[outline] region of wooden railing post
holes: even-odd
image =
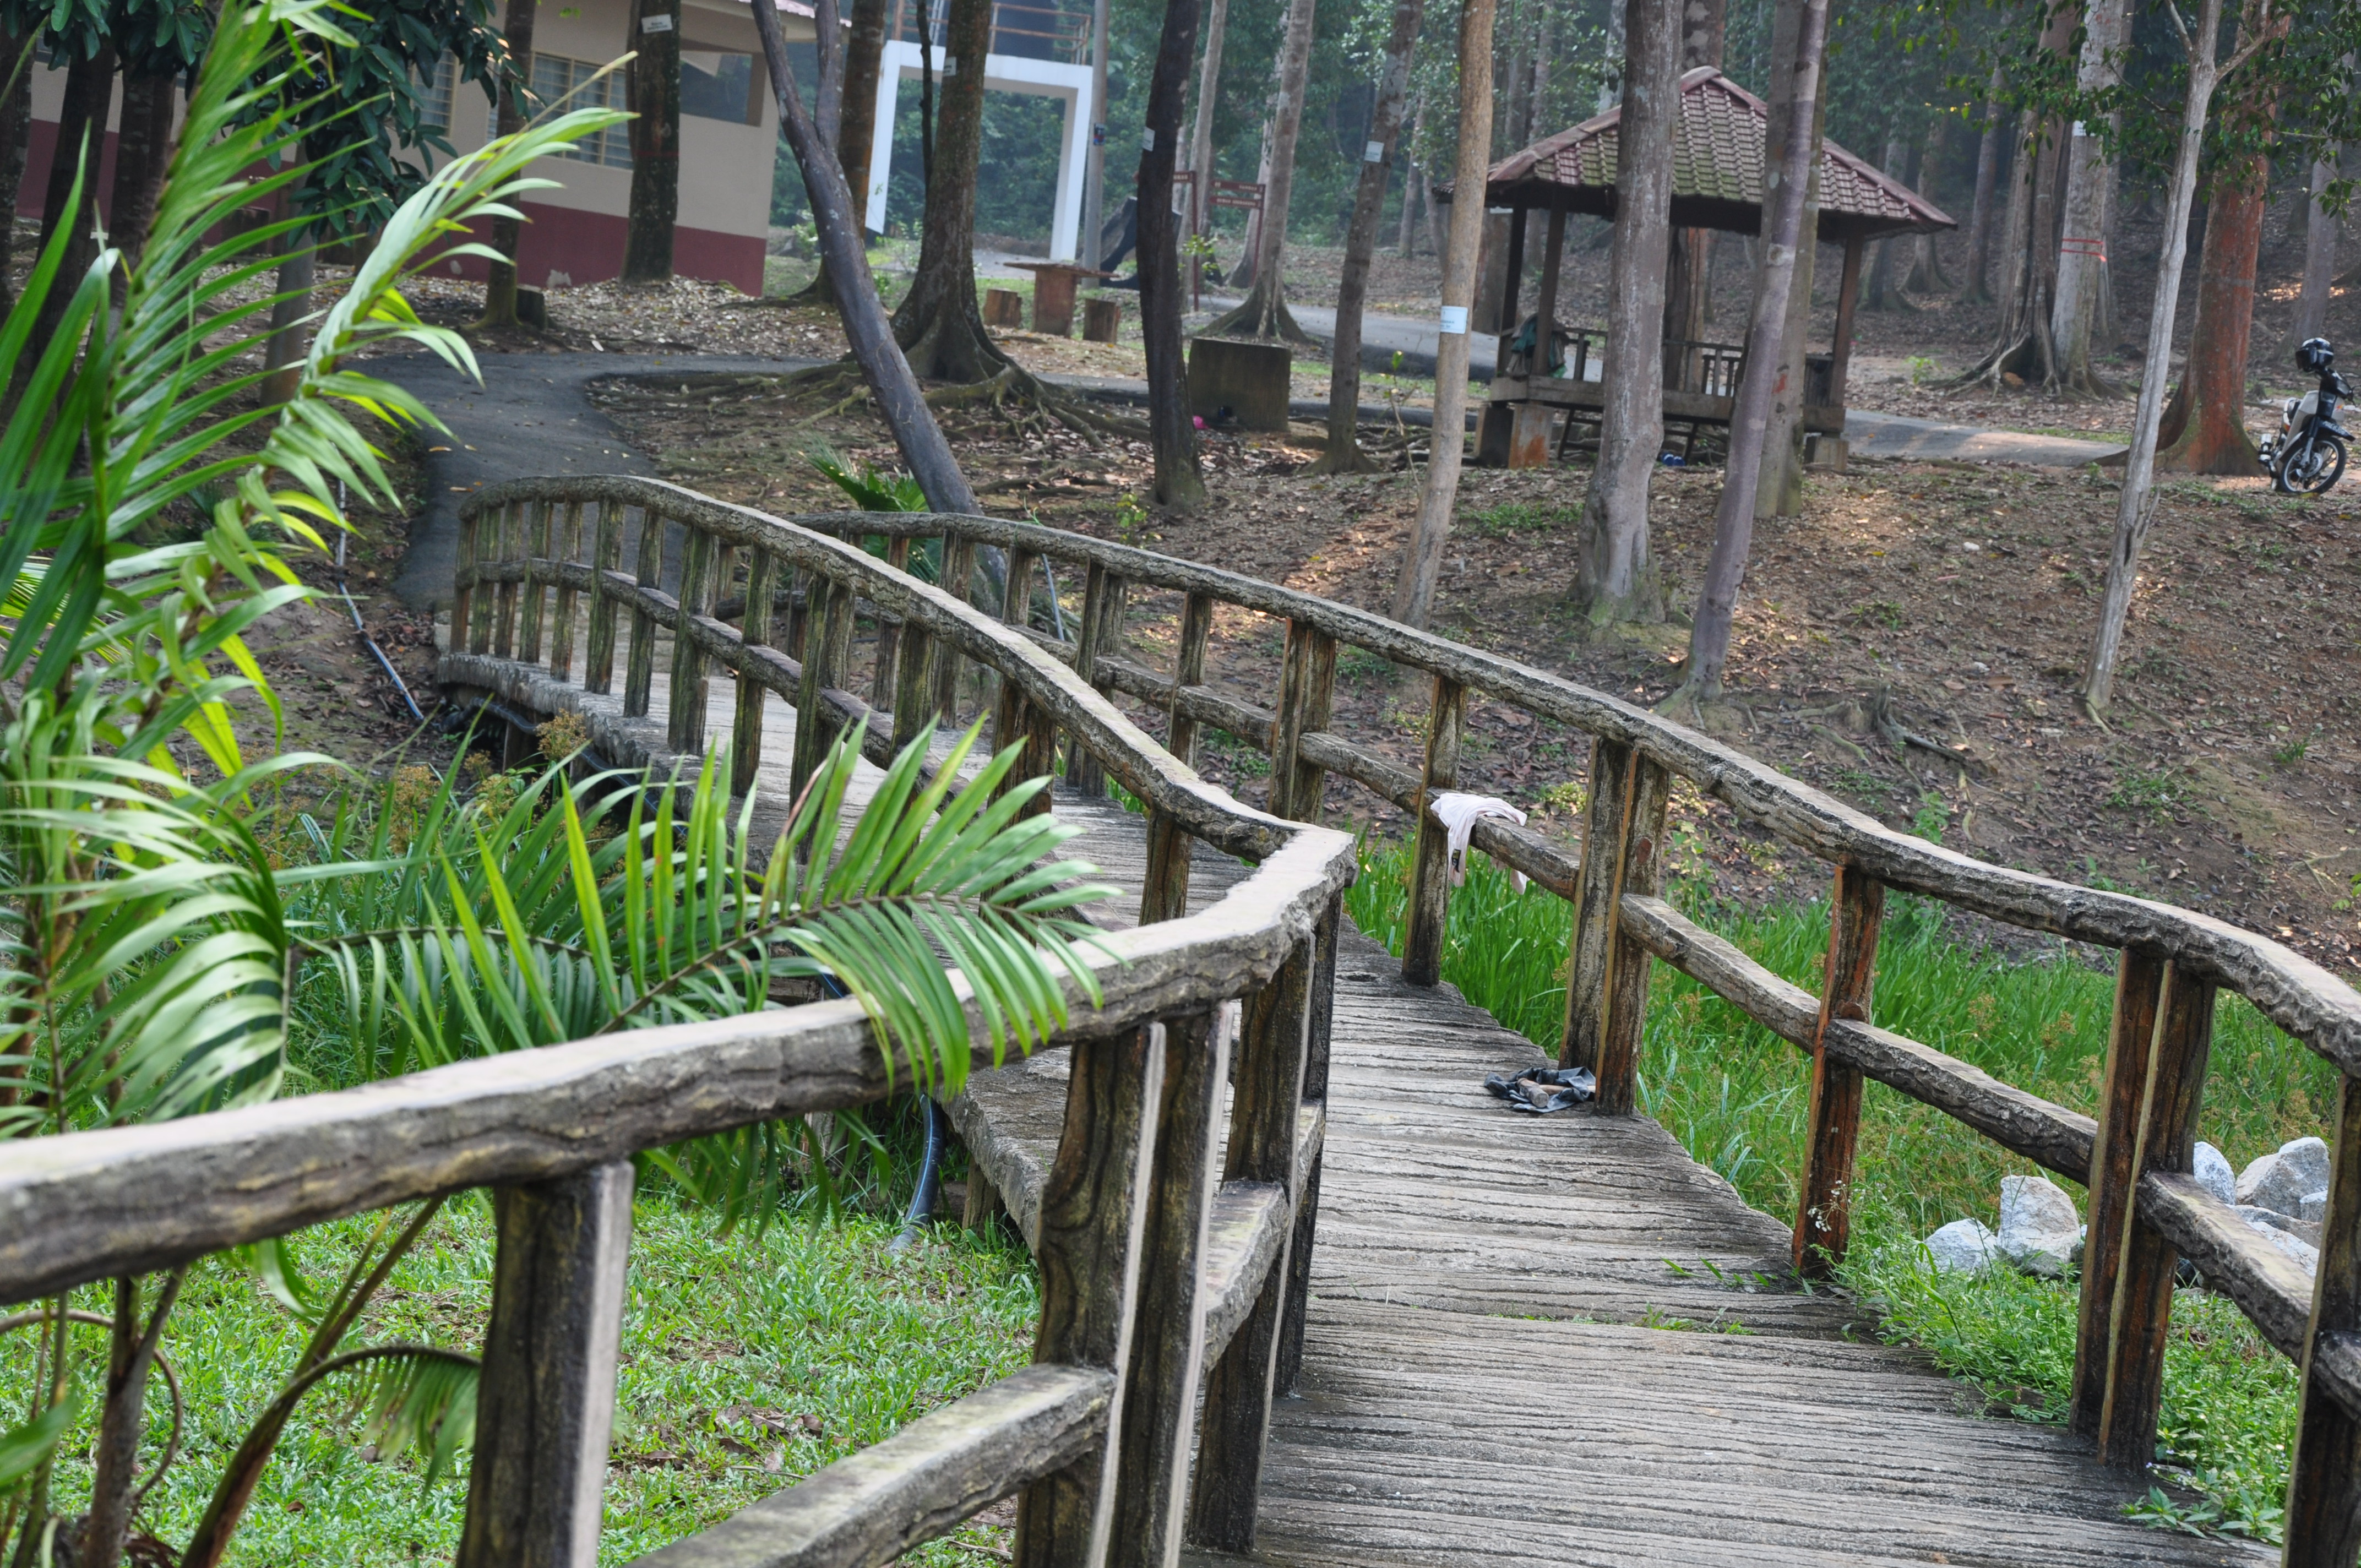
[[[962,535],[946,533],[943,539],[941,576],[939,586],[961,604],[970,603],[977,549],[972,540]],[[965,663],[953,645],[945,642],[936,650],[934,709],[955,727],[959,711],[958,686]]]
[[[1628,1114],[1636,1102],[1636,1063],[1648,988],[1649,960],[1644,951],[1620,939],[1620,901],[1626,893],[1655,894],[1662,887],[1664,839],[1671,781],[1670,772],[1627,742],[1602,736],[1594,740],[1567,970],[1566,1014],[1560,1058],[1562,1067],[1589,1067],[1598,1077],[1598,1107],[1602,1114]]]
[[[1798,1212],[1794,1230],[1793,1260],[1798,1274],[1808,1278],[1831,1277],[1849,1248],[1851,1190],[1864,1080],[1859,1069],[1828,1058],[1824,1042],[1834,1021],[1869,1022],[1872,1003],[1876,952],[1883,905],[1883,884],[1854,866],[1838,867],[1830,905],[1830,927],[1816,1043],[1813,1049],[1811,1091]],[[1646,954],[1629,943],[1621,945],[1646,961]]]
[[[655,623],[650,611],[635,606],[631,616],[631,635],[622,709],[625,718],[643,718],[649,710],[653,668]],[[642,507],[636,571],[637,581],[642,587],[660,588],[667,523],[659,513]]]
[[[737,792],[744,795],[753,793],[761,764],[766,688],[750,674],[741,672],[736,680],[736,702],[732,733],[732,780]],[[751,648],[770,644],[775,560],[768,551],[757,548],[750,551],[741,636],[744,645]]]
[[[571,680],[577,620],[579,602],[578,590],[568,581],[560,583],[555,591],[550,668],[554,677],[562,683]],[[582,504],[569,501],[565,507],[556,532],[556,558],[566,565],[577,563],[582,554]]]
[[[2142,1093],[2128,1133],[2134,1145],[2123,1208],[2112,1238],[2115,1258],[2103,1357],[2088,1381],[2100,1383],[2096,1443],[2101,1463],[2140,1475],[2155,1458],[2178,1250],[2140,1216],[2137,1201],[2137,1179],[2149,1171],[2187,1173],[2192,1169],[2194,1138],[2209,1058],[2216,995],[2215,986],[2169,961],[2164,966],[2152,1030],[2144,1057]],[[2079,1340],[2075,1395],[2083,1396],[2089,1358]],[[2093,1225],[2085,1245],[2086,1267],[2101,1235]],[[2094,1146],[2094,1169],[2103,1157]]]
[[[519,596],[519,583],[505,579],[498,584],[494,599],[493,655],[504,659],[512,657]],[[495,559],[504,565],[521,556],[524,512],[530,503],[519,501],[504,505],[500,510]]]
[[[891,712],[895,691],[896,658],[901,629],[898,622],[888,622],[880,609],[870,699],[871,707],[880,712]],[[913,541],[906,536],[891,538],[886,543],[886,565],[897,571],[906,571]],[[799,645],[792,638],[787,646]]]
[[[1098,661],[1110,655],[1119,641],[1127,594],[1127,583],[1094,561],[1088,569],[1074,672],[1080,679],[1104,692],[1105,688],[1097,673]],[[1104,770],[1076,735],[1068,740],[1066,784],[1083,798],[1100,798],[1105,794]]]
[[[604,574],[620,569],[622,547],[622,504],[609,499],[599,502],[593,565],[594,569],[585,678],[586,690],[603,696],[611,693],[614,669],[618,603],[609,587]]]
[[[1108,1559],[1109,1568],[1165,1568],[1177,1561],[1187,1508],[1193,1432],[1204,1362],[1208,1232],[1236,1008],[1220,1004],[1212,1012],[1167,1022],[1168,1047],[1140,1258],[1136,1327],[1119,1420],[1110,1422],[1118,1445],[1118,1486]]]
[[[1295,1201],[1296,1213],[1286,1262],[1287,1293],[1280,1321],[1280,1340],[1274,1382],[1276,1392],[1291,1395],[1300,1387],[1303,1353],[1304,1316],[1309,1299],[1310,1271],[1318,1210],[1324,1153],[1315,1153]],[[1315,929],[1311,975],[1301,1103],[1324,1107],[1327,1100],[1338,938],[1343,918],[1342,895],[1331,900]]]
[[[456,1568],[592,1568],[597,1557],[627,1275],[633,1172],[630,1160],[620,1160],[569,1178],[496,1191],[498,1239],[493,1296],[478,1398],[477,1439]]]
[[[900,629],[896,652],[896,668],[893,707],[895,745],[897,751],[916,736],[931,736],[939,721],[933,673],[936,656],[935,637],[914,620],[906,620]]]
[[[2109,1373],[2115,1284],[2133,1202],[2138,1138],[2166,964],[2160,953],[2129,947],[2121,952],[2088,1182],[2087,1233],[2081,1270],[2077,1346],[2069,1420],[2071,1431],[2096,1441],[2102,1428]]]
[[[1277,817],[1314,823],[1323,817],[1325,769],[1301,760],[1300,744],[1304,734],[1326,729],[1332,718],[1336,647],[1334,638],[1301,620],[1290,620],[1273,742],[1269,810]]]
[[[686,530],[678,597],[678,623],[673,630],[666,742],[675,756],[694,757],[702,751],[707,706],[709,696],[706,657],[694,641],[690,620],[709,609],[710,587],[716,576],[716,540],[691,523]]]
[[[1252,1552],[1271,1402],[1289,1307],[1290,1252],[1296,1239],[1290,1224],[1290,1236],[1266,1277],[1253,1307],[1208,1378],[1188,1538],[1196,1544],[1242,1555]],[[1297,1190],[1296,1149],[1321,943],[1318,936],[1296,950],[1268,986],[1249,999],[1234,1086],[1224,1181],[1272,1183],[1292,1202]]]
[[[479,598],[475,586],[475,574],[478,559],[479,515],[462,517],[455,573],[454,597],[451,607],[448,646],[452,652],[478,652],[482,651],[475,645],[472,621]]]
[[[826,691],[838,688],[850,660],[853,596],[851,588],[813,572],[807,578],[806,631],[798,699],[789,800],[799,798],[835,737],[824,716]]]
[[[2329,1342],[2349,1345],[2361,1328],[2361,1085],[2347,1074],[2342,1080],[2312,1316],[2308,1333],[2286,1517],[2285,1568],[2346,1568],[2361,1552],[2361,1423],[2325,1387],[2315,1362]]]
[[[1437,795],[1455,788],[1464,729],[1466,696],[1463,686],[1444,675],[1435,678],[1422,787],[1416,801],[1416,841],[1407,902],[1408,928],[1404,940],[1401,970],[1404,981],[1414,985],[1436,985],[1446,939],[1450,886],[1446,832],[1428,812],[1428,803]]]
[[[1148,1212],[1148,1182],[1167,1064],[1166,1031],[1155,1024],[1111,1039],[1079,1041],[1073,1046],[1061,1141],[1044,1180],[1036,1253],[1042,1290],[1034,1362],[1104,1369],[1119,1380],[1109,1411],[1107,1442],[1076,1464],[1029,1486],[1020,1497],[1013,1560],[1021,1568],[1095,1568],[1105,1560],[1112,1526],[1144,1230]]]
[[[555,518],[555,504],[545,500],[526,503],[524,532],[524,573],[520,598],[522,627],[518,657],[527,664],[540,663],[546,597],[546,565],[552,553],[550,547]]]
[[[1191,850],[1191,835],[1167,814],[1151,806],[1148,816],[1147,854],[1140,921],[1144,925],[1184,916],[1188,901]],[[1184,600],[1173,696],[1168,710],[1168,751],[1184,765],[1193,769],[1199,722],[1180,709],[1180,692],[1202,684],[1213,602],[1209,595],[1191,592]]]

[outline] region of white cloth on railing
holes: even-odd
[[[1510,820],[1521,826],[1527,822],[1527,814],[1501,799],[1456,792],[1442,792],[1432,798],[1428,809],[1446,830],[1451,885],[1457,886],[1465,882],[1466,858],[1476,820],[1489,817]],[[1521,895],[1528,881],[1523,873],[1511,870],[1514,888]]]

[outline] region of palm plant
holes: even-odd
[[[32,359],[0,436],[0,1135],[24,1137],[190,1114],[269,1098],[285,1086],[300,998],[325,983],[346,995],[371,1072],[716,1012],[768,1005],[772,976],[824,970],[862,998],[915,1081],[963,1072],[967,1025],[934,949],[970,968],[994,1044],[1031,1042],[1063,1015],[1060,970],[1088,980],[1071,947],[1077,866],[1036,868],[1060,837],[1014,809],[1038,784],[994,795],[1014,761],[1003,756],[954,798],[908,757],[837,850],[854,751],[841,744],[795,815],[788,845],[765,859],[712,765],[690,787],[546,777],[494,820],[444,795],[407,847],[348,823],[319,861],[281,868],[257,832],[259,791],[292,769],[337,765],[315,754],[245,755],[235,720],[278,705],[244,635],[262,618],[307,596],[293,562],[345,523],[339,496],[398,505],[379,454],[352,418],[439,429],[411,394],[345,366],[364,346],[406,340],[473,374],[465,340],[419,321],[400,291],[417,269],[482,248],[467,227],[512,212],[533,160],[621,117],[603,109],[560,115],[445,164],[396,211],[345,293],[325,310],[290,400],[257,402],[273,245],[302,218],[208,242],[239,210],[306,177],[296,118],[329,48],[349,48],[334,0],[229,0],[198,78],[140,259],[105,244],[85,269],[69,273],[63,233],[45,247],[0,332],[0,363]],[[148,1376],[183,1276],[114,1281],[86,1516],[73,1523],[50,1497],[55,1448],[82,1417],[70,1326],[91,1316],[60,1299],[9,1321],[41,1336],[26,1420],[0,1434],[0,1552],[27,1565],[52,1552],[114,1568],[128,1537]],[[415,1440],[436,1460],[466,1441],[473,1383],[466,1357],[434,1346],[345,1344],[388,1270],[432,1217],[432,1205],[389,1217],[340,1284],[315,1289],[284,1245],[253,1249],[247,1263],[314,1328],[310,1346],[225,1474],[186,1561],[217,1563],[273,1444],[307,1391],[332,1377],[354,1384],[381,1451]],[[757,1212],[785,1171],[747,1139],[668,1157],[739,1213]],[[158,544],[149,525],[175,508],[202,513],[196,537]],[[58,324],[36,355],[28,347],[44,312]]]

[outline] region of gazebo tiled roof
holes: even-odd
[[[1752,234],[1759,231],[1768,106],[1710,66],[1686,72],[1680,82],[1681,113],[1675,134],[1673,225]],[[1491,206],[1557,207],[1605,216],[1614,213],[1620,106],[1505,158],[1488,171],[1487,200]],[[1910,189],[1831,141],[1822,141],[1818,236],[1828,242],[1863,239],[1897,232],[1930,232],[1957,226],[1956,222]]]

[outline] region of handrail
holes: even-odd
[[[799,1540],[794,1562],[882,1563],[1021,1486],[1018,1559],[1041,1568],[1104,1556],[1103,1495],[1125,1508],[1126,1541],[1179,1549],[1180,1486],[1200,1420],[1243,1505],[1194,1529],[1249,1538],[1280,1321],[1303,1309],[1302,1280],[1264,1288],[1279,1259],[1311,1246],[1325,1077],[1324,1017],[1340,895],[1357,866],[1347,835],[1240,804],[1155,743],[1085,678],[1024,632],[833,536],[653,480],[543,481],[486,530],[480,494],[462,512],[463,547],[445,682],[542,711],[613,686],[622,617],[631,624],[621,715],[590,715],[609,760],[656,762],[701,751],[706,670],[740,674],[739,777],[755,775],[766,691],[799,707],[796,773],[807,777],[828,734],[869,716],[872,751],[938,719],[961,658],[998,676],[995,744],[1024,740],[1027,776],[1049,771],[1056,737],[1143,802],[1167,841],[1201,839],[1257,866],[1211,905],[1186,914],[1186,854],[1148,889],[1159,916],[1086,955],[1103,995],[1093,1007],[1070,980],[1071,1079],[1066,1131],[1040,1196],[1036,1245],[1045,1284],[1036,1363],[719,1529],[665,1550],[663,1562],[736,1561],[732,1541]],[[871,1102],[908,1082],[854,1003],[824,1003],[477,1059],[362,1088],[170,1122],[16,1142],[0,1148],[0,1301],[29,1299],[104,1277],[159,1269],[324,1221],[480,1185],[496,1189],[499,1248],[461,1568],[534,1558],[589,1562],[580,1500],[605,1472],[634,1153],[756,1122]],[[852,692],[844,649],[856,604],[898,629],[897,727]],[[801,575],[802,658],[767,645],[779,575]],[[670,638],[675,700],[664,744],[645,733],[658,641]],[[1246,1368],[1196,1407],[1201,1366],[1244,1355]],[[621,572],[626,502],[642,513],[636,571]],[[712,614],[742,562],[741,629]],[[1227,1168],[1216,1182],[1204,1151],[1223,1140],[1227,1094]],[[684,550],[668,570],[669,524],[682,524]],[[979,1050],[984,1023],[957,975]]]
[[[1582,854],[1503,823],[1478,823],[1475,842],[1574,904],[1564,1061],[1597,1070],[1601,1112],[1630,1112],[1650,964],[1679,968],[1812,1057],[1813,1099],[1794,1257],[1803,1274],[1830,1273],[1847,1248],[1860,1083],[1874,1077],[2092,1190],[2070,1423],[2110,1464],[2137,1471],[2153,1456],[2175,1261],[2183,1255],[2304,1369],[2305,1404],[2289,1509],[2291,1560],[2310,1561],[2361,1506],[2361,1478],[2337,1456],[2361,1449],[2361,993],[2279,942],[2195,911],[2000,867],[1892,828],[1706,736],[1561,677],[1296,590],[1115,543],[1005,520],[919,514],[829,513],[800,520],[812,531],[894,542],[928,538],[1087,569],[1083,640],[1071,646],[1027,634],[1041,658],[1163,710],[1184,763],[1203,724],[1225,729],[1271,759],[1275,813],[1317,819],[1327,776],[1338,773],[1411,810],[1418,830],[1402,967],[1414,984],[1437,980],[1449,897],[1439,826],[1424,808],[1434,793],[1455,786],[1467,697],[1476,694],[1586,732],[1594,742]],[[1887,889],[1926,896],[2008,924],[2119,950],[2118,991],[2098,1117],[2059,1107],[1870,1023],[1875,942]],[[2188,1176],[2217,989],[2233,990],[2345,1075],[2319,1277],[2313,1281]],[[1676,777],[1832,867],[1831,940],[1822,996],[1785,983],[1659,898],[1666,806]],[[1334,732],[1328,717],[1337,652],[1350,645],[1433,677],[1424,768],[1416,773]],[[1279,701],[1268,710],[1211,688],[1202,674],[1213,606],[1236,606],[1288,623]],[[1184,596],[1179,668],[1153,671],[1116,651],[1126,594],[1143,589]],[[480,514],[550,489],[493,486],[467,502]],[[568,494],[623,497],[637,481],[585,481]]]

